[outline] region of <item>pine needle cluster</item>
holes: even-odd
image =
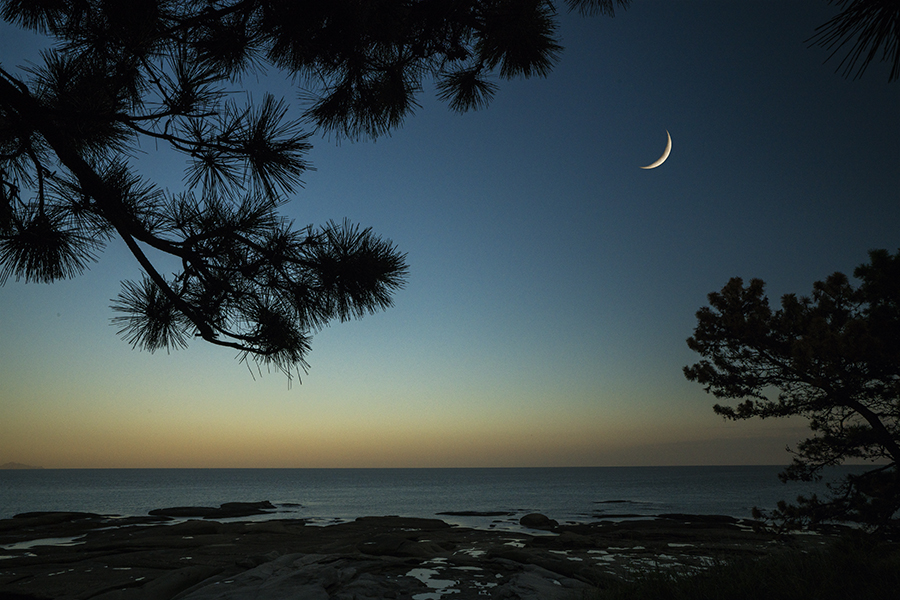
[[[329,322],[357,318],[391,306],[394,293],[404,285],[408,271],[405,255],[390,241],[348,221],[298,227],[277,212],[301,187],[313,131],[356,139],[385,135],[413,112],[425,78],[435,79],[439,96],[459,112],[487,105],[498,86],[489,79],[546,75],[557,57],[556,10],[552,2],[537,0],[1,0],[0,19],[46,36],[49,44],[39,63],[17,73],[0,64],[0,285],[10,279],[49,283],[81,274],[112,238],[122,239],[143,270],[139,281],[126,281],[113,304],[119,334],[134,347],[151,351],[182,348],[195,338],[237,350],[239,357],[292,375],[305,368],[311,335]],[[186,158],[183,190],[167,191],[139,170],[136,158],[149,147],[180,153]],[[298,83],[298,95],[308,100],[306,108],[268,94],[255,101],[240,91],[242,77],[278,69]],[[627,0],[582,0],[568,3],[574,8],[611,14],[614,4],[627,5]],[[179,264],[177,272],[164,274],[162,264]]]

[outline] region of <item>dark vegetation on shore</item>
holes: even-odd
[[[788,550],[755,559],[720,563],[701,571],[648,570],[639,573],[633,581],[619,584],[597,593],[595,600],[844,600],[852,599],[895,600],[900,592],[900,544],[884,542],[860,533],[842,536],[823,550]]]

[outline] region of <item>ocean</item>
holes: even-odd
[[[620,518],[624,515],[648,517],[664,513],[716,514],[750,518],[753,506],[770,509],[781,499],[793,500],[797,495],[825,491],[825,484],[782,484],[777,477],[780,466],[693,466],[687,467],[489,468],[389,469],[80,469],[0,470],[0,519],[32,511],[74,511],[126,516],[146,515],[152,509],[179,506],[217,506],[226,502],[271,501],[278,509],[268,514],[239,519],[301,518],[323,525],[368,516],[394,515],[442,519],[454,525],[516,529],[520,516],[537,511],[561,522],[585,522]],[[447,512],[495,512],[503,515],[441,515]],[[835,478],[853,467],[838,467],[829,476]]]

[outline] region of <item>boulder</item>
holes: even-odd
[[[551,529],[558,526],[558,521],[550,519],[545,515],[538,513],[530,513],[520,518],[519,523],[524,527],[539,529]]]

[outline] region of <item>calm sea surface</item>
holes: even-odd
[[[0,471],[0,519],[31,511],[78,511],[129,516],[147,514],[151,509],[178,506],[217,506],[225,502],[269,500],[279,508],[275,513],[252,518],[305,518],[323,524],[375,515],[396,515],[432,518],[444,511],[501,511],[511,514],[499,517],[439,516],[449,523],[478,527],[496,526],[514,528],[519,516],[536,511],[560,521],[588,522],[623,514],[648,516],[676,512],[750,517],[752,507],[772,508],[779,499],[793,499],[799,494],[824,489],[824,485],[782,484],[777,478],[778,466],[702,467],[495,468],[431,469],[87,469]]]

